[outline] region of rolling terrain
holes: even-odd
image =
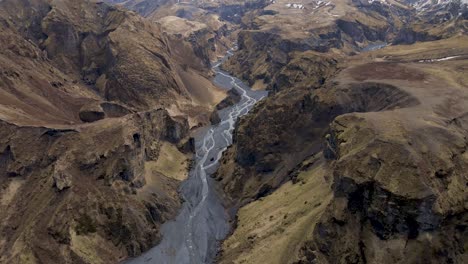
[[[0,125],[0,263],[240,263],[396,263],[465,263],[467,258],[468,106],[468,4],[465,0],[323,0],[244,0],[184,1],[162,0],[2,0],[0,4]]]
[[[466,121],[467,93],[468,84],[465,76],[467,57],[465,5],[460,5],[453,16],[439,22],[426,20],[434,9],[444,10],[446,4],[419,10],[406,5],[382,3],[353,3],[353,7],[342,7],[350,2],[315,3],[305,4],[303,8],[291,8],[280,0],[251,17],[251,27],[239,32],[239,50],[224,67],[259,89],[268,89],[275,92],[240,122],[235,133],[234,144],[224,155],[222,165],[215,178],[222,184],[228,205],[240,208],[233,234],[224,242],[218,261],[222,263],[258,263],[267,258],[273,263],[463,263],[466,258],[466,210],[465,205],[467,125]],[[385,10],[398,13],[397,20],[381,14]],[[330,8],[331,16],[321,12],[314,13],[314,4],[317,9]],[[387,43],[376,50],[365,48],[373,43]],[[293,13],[311,16],[303,24]],[[306,23],[316,17],[319,23]]]
[[[0,127],[0,217],[0,263],[115,263],[128,257],[141,254],[160,240],[160,225],[168,219],[175,217],[181,202],[177,192],[180,182],[186,178],[193,148],[189,139],[189,128],[210,122],[209,117],[215,105],[227,95],[209,81],[211,74],[202,61],[187,45],[173,48],[160,27],[131,12],[104,4],[87,1],[48,1],[44,0],[16,1],[0,1],[0,41],[3,48],[0,52]],[[186,61],[180,61],[174,53],[183,54]]]
[[[350,58],[340,65],[341,70],[317,89],[299,88],[281,91],[270,97],[251,115],[240,122],[234,141],[234,147],[229,150],[217,178],[222,184],[231,201],[242,205],[254,200],[239,210],[237,227],[232,236],[224,241],[220,263],[255,263],[274,254],[274,263],[426,263],[464,263],[466,234],[463,228],[466,218],[465,204],[467,127],[466,119],[467,80],[462,73],[466,67],[466,55],[461,55],[458,59],[442,60],[456,54],[467,54],[465,37],[407,46],[395,46]]]

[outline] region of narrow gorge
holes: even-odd
[[[263,264],[463,264],[467,262],[468,228],[468,74],[468,0],[212,0],[0,0],[0,189],[0,264],[105,264],[110,263],[141,264]]]
[[[164,224],[161,233],[163,238],[159,245],[140,256],[124,263],[159,263],[163,264],[180,263],[211,263],[216,255],[219,246],[219,242],[225,238],[232,228],[229,223],[234,216],[228,214],[220,198],[211,175],[217,170],[222,154],[232,143],[232,138],[236,122],[241,116],[246,115],[253,106],[268,94],[264,91],[253,91],[239,80],[220,69],[220,65],[233,54],[230,49],[227,56],[215,63],[213,69],[216,75],[213,81],[216,85],[227,90],[236,90],[240,95],[239,100],[233,104],[217,111],[220,120],[212,126],[198,128],[195,134],[195,156],[189,177],[182,185],[180,193],[184,202],[181,210],[175,220]]]

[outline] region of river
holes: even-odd
[[[209,126],[199,130],[195,138],[195,164],[189,174],[189,178],[181,184],[180,193],[184,201],[179,214],[176,219],[163,224],[161,229],[162,239],[161,243],[139,257],[129,260],[125,263],[138,264],[144,263],[171,264],[192,264],[211,263],[217,252],[220,240],[224,239],[230,231],[229,216],[221,203],[214,187],[215,181],[209,176],[215,172],[222,154],[232,142],[232,136],[236,120],[241,116],[246,114],[256,103],[268,94],[264,91],[253,91],[238,79],[223,71],[219,68],[223,61],[233,54],[230,50],[225,57],[214,64],[213,69],[216,75],[213,81],[216,85],[226,90],[237,89],[242,95],[241,100],[233,106],[219,111],[221,122],[217,125]]]

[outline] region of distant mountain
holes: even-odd
[[[133,10],[143,15],[144,16],[148,16],[159,8],[164,6],[168,4],[173,4],[179,2],[176,0],[105,0],[105,2],[107,2],[111,4],[117,4],[125,7],[131,10]]]
[[[467,1],[387,0],[106,0],[0,0],[0,191],[0,263],[118,263],[142,253],[161,242],[161,225],[177,217],[182,201],[178,189],[193,165],[194,136],[209,122],[217,123],[225,111],[213,112],[217,104],[243,99],[249,106],[253,101],[231,91],[225,101],[226,92],[212,84],[212,63],[229,49],[234,53],[219,67],[255,89],[270,93],[234,124],[233,145],[227,148],[209,186],[219,192],[226,214],[233,216],[232,234],[220,243],[216,262],[291,264],[318,263],[370,263],[375,264],[412,263],[465,263],[467,238],[466,175],[468,168],[468,20]],[[224,135],[216,134],[213,138],[230,141]],[[234,108],[234,112],[241,113],[247,109]]]

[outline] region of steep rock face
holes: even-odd
[[[179,203],[177,192],[177,181],[162,175],[151,175],[147,165],[159,159],[161,144],[165,141],[177,142],[188,133],[188,124],[172,121],[165,110],[156,110],[113,119],[71,129],[57,129],[41,127],[19,127],[3,122],[0,130],[2,134],[1,148],[1,183],[2,189],[1,218],[1,262],[22,263],[26,260],[31,263],[62,263],[66,261],[85,263],[99,263],[114,262],[127,256],[134,256],[148,249],[159,240],[159,227],[163,221],[175,216]],[[146,182],[147,176],[151,176],[151,182]],[[157,178],[158,184],[152,184]]]
[[[96,4],[92,6],[88,3],[79,1],[70,6],[52,5],[51,10],[41,23],[43,31],[47,37],[42,44],[48,54],[62,69],[68,69],[71,65],[78,68],[74,69],[81,74],[81,78],[89,85],[96,85],[99,79],[100,85],[97,89],[101,95],[108,100],[115,100],[136,107],[152,106],[169,100],[171,95],[179,94],[187,96],[177,83],[172,64],[168,56],[166,41],[161,35],[160,29],[147,23],[135,16],[103,4]],[[83,13],[71,13],[73,9],[83,10]]]
[[[241,206],[248,202],[254,202],[241,208],[238,225],[233,234],[224,243],[219,262],[228,263],[240,261],[249,263],[267,256],[275,256],[270,263],[462,263],[465,256],[466,218],[466,172],[467,121],[466,117],[466,80],[457,69],[466,67],[466,38],[455,38],[433,42],[420,43],[413,46],[397,46],[342,60],[320,88],[312,89],[295,86],[273,94],[255,108],[251,115],[241,120],[234,138],[234,144],[226,153],[217,175],[231,205]],[[278,197],[302,197],[307,192],[299,187],[315,180],[311,177],[323,177],[331,186],[332,198],[317,198],[315,207],[290,215],[290,209],[255,212],[254,206],[261,208],[274,204],[282,204]],[[448,58],[460,53],[459,60],[426,63],[422,58]],[[266,233],[262,226],[269,226],[269,221],[277,222],[277,217],[284,219],[274,231]],[[296,221],[303,221],[305,215],[312,217],[309,228],[290,225]],[[316,158],[323,155],[326,159],[323,173]],[[276,232],[284,234],[278,242],[269,240]],[[292,189],[298,192],[291,193],[286,191]],[[282,248],[275,247],[283,242]],[[313,175],[306,178],[304,173]],[[250,243],[248,248],[242,243]]]
[[[220,55],[224,55],[231,44],[228,35],[231,26],[224,22],[219,21],[218,18],[208,14],[204,14],[205,19],[201,22],[197,21],[193,21],[175,16],[166,16],[157,20],[161,25],[163,30],[169,37],[170,45],[174,55],[179,57],[179,60],[184,62],[188,66],[195,67],[202,65],[207,68],[211,66],[211,62],[216,61]],[[195,58],[188,58],[187,54],[194,53]]]
[[[243,14],[251,10],[257,9],[265,6],[267,1],[262,0],[248,1],[191,1],[155,0],[139,0],[131,1],[109,0],[105,2],[117,5],[121,5],[163,25],[163,29],[175,40],[170,43],[176,49],[181,49],[181,39],[187,42],[183,44],[189,44],[187,48],[191,48],[200,61],[206,65],[210,65],[210,61],[216,61],[220,55],[222,57],[231,46],[235,39],[235,34],[229,34],[237,29]],[[188,58],[185,63],[190,64],[190,60]],[[175,53],[182,53],[182,51],[176,51]]]
[[[249,116],[240,120],[234,135],[234,145],[223,154],[222,165],[216,173],[215,179],[220,182],[228,201],[233,205],[241,205],[270,193],[288,179],[288,173],[297,166],[298,160],[302,160],[310,154],[318,142],[313,139],[325,131],[315,131],[304,110],[309,109],[313,103],[306,89],[295,89],[294,91],[280,92],[274,95],[275,100],[268,101],[260,104]],[[298,131],[294,137],[290,137],[291,131]],[[300,131],[309,131],[304,134]]]
[[[243,204],[248,201],[268,194],[289,178],[289,173],[308,156],[312,154],[320,145],[320,137],[324,132],[323,125],[330,121],[331,114],[328,118],[321,110],[338,114],[343,111],[338,107],[329,106],[332,102],[327,98],[322,99],[317,95],[321,93],[313,89],[320,86],[320,82],[310,78],[311,87],[296,87],[282,90],[269,97],[265,102],[260,102],[251,114],[241,119],[234,133],[234,145],[227,150],[223,158],[224,165],[218,170],[216,179],[221,182],[228,199],[236,205]],[[325,72],[330,76],[336,69],[336,61],[326,57],[312,56],[313,61],[322,61],[328,68],[319,68],[312,65],[309,68],[312,76]]]
[[[336,117],[345,113],[354,112],[382,111],[403,106],[410,106],[418,104],[418,100],[395,87],[378,83],[367,83],[363,85],[355,84],[339,89],[326,86],[316,90],[297,88],[283,91],[275,94],[263,104],[251,115],[242,120],[235,132],[234,145],[226,154],[224,165],[219,169],[216,180],[220,180],[230,200],[235,201],[235,204],[242,204],[251,199],[257,199],[270,193],[285,181],[289,180],[293,171],[301,164],[304,159],[317,152],[324,146],[323,139],[329,123]],[[336,155],[333,151],[326,150],[324,155],[332,157]]]
[[[98,104],[89,104],[91,105],[86,105],[81,108],[79,114],[80,119],[84,122],[94,122],[105,118],[105,113],[102,107]]]
[[[190,66],[183,71],[191,71],[202,78],[208,77],[210,73],[206,72],[205,54],[200,54],[199,59],[194,61],[187,65],[183,60],[179,61],[172,53],[169,40],[162,33],[160,26],[145,20],[137,15],[102,3],[95,3],[87,1],[49,1],[43,0],[17,4],[12,1],[2,1],[3,16],[9,25],[23,35],[22,31],[26,31],[25,35],[38,45],[48,59],[74,82],[81,82],[93,89],[104,100],[117,102],[137,110],[142,110],[161,106],[168,107],[174,104],[176,100],[186,105],[198,105],[192,99],[193,94],[180,75],[180,69],[183,65]],[[193,56],[193,50],[185,50],[185,56]],[[216,92],[212,86],[206,89]],[[34,12],[28,16],[28,12]]]
[[[315,39],[297,40],[285,39],[279,34],[273,32],[251,31],[241,31],[239,34],[239,50],[227,63],[223,65],[224,69],[247,81],[251,85],[260,87],[275,91],[285,88],[289,88],[294,85],[317,85],[323,83],[323,79],[327,77],[326,69],[332,67],[335,62],[325,56],[321,57],[317,52],[326,52],[334,48],[343,48],[345,44],[342,39],[341,29],[335,28],[330,28],[331,32],[324,33]],[[327,38],[332,35],[332,39]],[[354,33],[349,32],[350,36]],[[382,40],[377,38],[374,40]]]
[[[228,92],[228,96],[218,104],[217,104],[216,108],[217,110],[221,110],[226,108],[232,106],[237,103],[241,100],[241,94],[235,89],[230,89]]]
[[[450,37],[466,33],[466,20],[464,16],[466,9],[466,4],[454,2],[430,10],[418,10],[406,2],[364,1],[338,1],[326,2],[312,1],[302,1],[302,8],[288,7],[289,1],[275,1],[266,6],[247,13],[243,19],[243,29],[239,33],[239,50],[225,66],[226,70],[247,81],[252,85],[273,90],[281,89],[278,85],[283,85],[279,72],[283,71],[288,64],[304,57],[295,53],[307,51],[332,54],[336,57],[341,57],[345,55],[354,55],[377,43],[411,44],[421,41],[431,41]],[[436,14],[440,14],[442,8],[452,15],[440,20],[429,20]]]
[[[1,95],[0,101],[2,105],[1,119],[20,124],[26,124],[43,125],[48,123],[59,124],[71,124],[80,122],[78,115],[80,109],[83,105],[100,100],[99,96],[90,88],[75,81],[69,76],[57,69],[53,64],[35,44],[22,37],[13,27],[9,20],[1,32],[0,42],[4,48],[0,54],[0,61],[2,65],[2,72],[0,77],[1,89]]]
[[[2,103],[5,108],[2,112],[2,119],[19,124],[73,124],[80,123],[79,112],[82,107],[110,102],[115,106],[112,111],[121,112],[105,116],[112,117],[133,111],[139,111],[161,107],[171,110],[171,115],[184,116],[196,124],[206,122],[211,108],[223,99],[224,93],[212,85],[207,78],[211,75],[201,59],[192,59],[188,65],[180,58],[197,58],[192,49],[185,49],[182,54],[174,55],[178,50],[171,50],[169,41],[158,26],[145,20],[137,15],[105,4],[86,1],[53,1],[43,0],[18,2],[6,0],[0,3],[1,7],[0,12],[2,32],[1,42],[5,48],[1,53],[1,63],[5,70],[2,76]],[[39,115],[37,109],[41,109],[45,114]],[[16,112],[15,107],[22,110]]]
[[[316,86],[322,83],[324,79],[328,76],[327,70],[334,67],[336,60],[313,51],[314,48],[310,46],[308,41],[298,43],[288,39],[282,39],[279,35],[272,33],[253,31],[241,31],[239,34],[239,51],[228,61],[223,66],[224,69],[237,75],[241,78],[248,81],[249,85],[259,88],[267,89],[276,91],[282,89],[286,89],[291,87],[293,83],[306,86]]]
[[[133,10],[145,16],[147,16],[151,14],[161,7],[165,7],[166,5],[173,4],[177,1],[173,0],[129,0],[131,1],[125,0],[106,0],[106,2],[113,4],[123,5],[125,7],[131,10]]]
[[[3,101],[15,101],[24,112],[8,111],[9,120],[13,120],[13,115],[22,115],[22,120],[29,118],[29,122],[73,123],[80,122],[78,117],[79,109],[85,105],[110,101],[127,109],[139,111],[161,107],[171,109],[171,114],[183,116],[192,119],[195,123],[206,122],[207,116],[213,106],[222,100],[223,92],[211,85],[208,79],[210,75],[206,63],[205,53],[196,54],[190,49],[172,50],[168,38],[162,32],[160,27],[130,12],[101,3],[86,1],[54,1],[42,0],[17,2],[8,0],[1,2],[0,16],[2,21],[2,44],[7,48],[2,51],[2,62],[8,75],[3,83],[7,89],[2,92],[10,94]],[[46,113],[41,117],[36,117],[37,113],[31,108],[32,102]],[[26,104],[14,94],[20,92],[29,100]],[[178,40],[183,45],[187,40]]]
[[[254,11],[244,17],[245,29],[239,33],[239,50],[224,68],[252,84],[259,81],[263,82],[263,87],[269,89],[282,89],[278,86],[283,84],[286,77],[277,75],[282,71],[290,71],[302,60],[313,57],[314,52],[335,54],[344,53],[348,54],[358,51],[369,43],[391,39],[405,19],[405,15],[399,16],[392,14],[396,11],[405,13],[401,8],[378,5],[374,6],[339,2],[331,2],[325,5],[314,1],[305,1],[301,9],[287,7],[288,1],[275,1],[261,10]],[[304,71],[303,67],[299,66],[299,74]],[[326,65],[318,65],[317,68],[327,68]],[[291,63],[292,67],[284,68]],[[346,12],[340,12],[343,8]],[[307,51],[308,53],[299,54]]]
[[[184,180],[194,141],[187,138],[190,127],[201,122],[206,122],[215,105],[224,98],[224,93],[218,92],[205,77],[210,74],[198,60],[185,68],[172,54],[167,37],[163,35],[159,27],[128,11],[92,1],[5,0],[0,2],[0,77],[0,253],[0,263],[113,263],[141,253],[158,243],[160,225],[176,215],[180,202],[177,192],[180,181]],[[190,80],[196,80],[204,90],[196,90],[197,84]],[[174,160],[168,162],[169,153]],[[193,90],[187,89],[188,82]]]
[[[461,127],[451,126],[444,128],[428,128],[417,131],[405,131],[408,135],[408,143],[396,141],[380,135],[369,124],[366,120],[358,115],[347,115],[336,119],[331,126],[330,145],[335,146],[332,152],[337,154],[333,172],[335,197],[315,230],[316,252],[320,259],[322,253],[329,263],[363,262],[374,263],[393,263],[397,262],[414,263],[424,262],[429,263],[462,263],[465,231],[462,226],[466,218],[466,209],[464,205],[463,182],[467,181],[463,175],[467,165],[465,156],[466,148],[466,123]],[[437,144],[429,147],[426,133],[419,133],[431,130],[431,142]],[[352,243],[348,242],[351,237],[355,239]],[[440,152],[431,152],[438,148]]]

